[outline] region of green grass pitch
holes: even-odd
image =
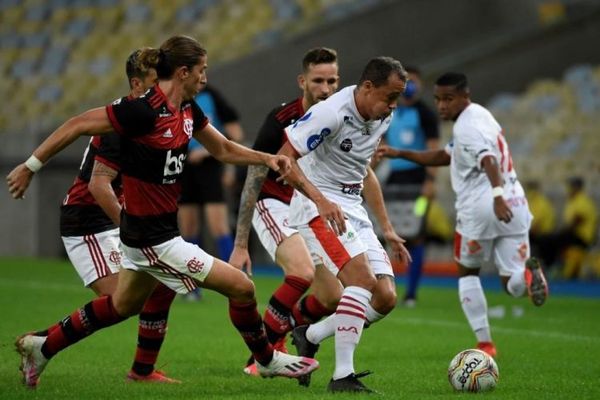
[[[106,329],[62,352],[50,362],[42,377],[37,391],[28,390],[21,385],[18,370],[19,359],[13,348],[14,337],[26,331],[46,327],[92,298],[92,292],[83,288],[72,267],[66,261],[3,259],[0,264],[0,400],[23,399],[287,399],[361,398],[365,396],[327,394],[326,386],[333,369],[333,340],[322,344],[318,357],[322,367],[313,374],[313,383],[309,389],[298,386],[295,380],[254,378],[243,375],[242,370],[248,351],[228,319],[226,300],[216,293],[208,292],[200,303],[189,303],[177,298],[171,310],[168,334],[157,365],[174,377],[185,381],[182,385],[137,384],[125,382],[124,376],[130,366],[135,348],[137,319],[133,318],[117,326]],[[504,305],[508,313],[501,319],[491,319],[492,331],[499,353],[497,360],[500,372],[500,381],[495,391],[480,395],[454,393],[447,381],[446,369],[451,358],[459,351],[474,346],[474,338],[462,313],[455,288],[423,287],[418,307],[411,309],[398,308],[382,321],[365,331],[355,357],[357,372],[368,368],[375,373],[363,381],[389,399],[449,399],[477,397],[508,399],[600,399],[600,299],[551,296],[544,307],[536,308],[526,299],[513,299],[498,291],[487,293],[490,307]],[[260,275],[255,279],[261,310],[280,278]],[[522,305],[523,316],[514,316],[511,310]]]

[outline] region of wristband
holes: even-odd
[[[38,158],[33,155],[31,155],[25,162],[25,166],[31,171],[35,173],[39,171],[42,168],[43,164]]]
[[[503,195],[504,193],[503,187],[499,186],[492,188],[492,194],[494,198],[498,197]]]

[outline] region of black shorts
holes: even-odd
[[[225,201],[222,179],[224,168],[223,164],[213,157],[208,157],[198,164],[186,163],[184,169],[181,179],[182,189],[181,196],[179,200],[179,204],[198,204],[202,205],[208,203],[224,203]]]

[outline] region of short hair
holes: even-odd
[[[144,48],[138,56],[141,63],[156,68],[158,79],[170,79],[177,67],[185,66],[191,69],[198,63],[199,58],[207,54],[206,50],[193,38],[183,35],[176,35],[166,40],[158,49],[150,48]]]
[[[458,91],[468,91],[468,83],[466,75],[462,73],[452,72],[447,72],[439,77],[436,81],[434,85],[441,86],[450,86],[454,87]]]
[[[145,78],[148,74],[150,68],[154,68],[154,66],[149,66],[144,64],[140,62],[139,57],[140,53],[146,48],[142,48],[136,50],[131,53],[127,59],[126,64],[126,74],[129,82],[131,82],[131,79],[135,77],[141,79]]]
[[[584,188],[585,184],[584,180],[582,177],[578,176],[572,176],[567,179],[567,182],[570,187],[576,189],[580,190]]]
[[[310,66],[311,65],[337,63],[337,52],[330,48],[320,47],[310,49],[303,57],[302,64],[303,72],[307,72]]]
[[[359,87],[366,81],[371,81],[376,88],[387,83],[389,77],[393,74],[397,74],[402,81],[406,82],[407,78],[407,73],[406,71],[400,62],[390,57],[381,56],[371,59],[367,64],[363,71],[358,83]]]

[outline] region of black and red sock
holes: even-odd
[[[230,318],[233,324],[239,332],[253,356],[261,365],[268,365],[272,359],[273,353],[273,347],[269,342],[259,313],[258,313],[256,301],[254,300],[248,303],[239,303],[229,300],[229,312]]]
[[[270,343],[275,343],[289,331],[291,330],[290,320],[290,316],[292,308],[307,290],[310,286],[311,282],[296,276],[286,276],[282,285],[279,286],[270,299],[264,318],[265,327]]]

